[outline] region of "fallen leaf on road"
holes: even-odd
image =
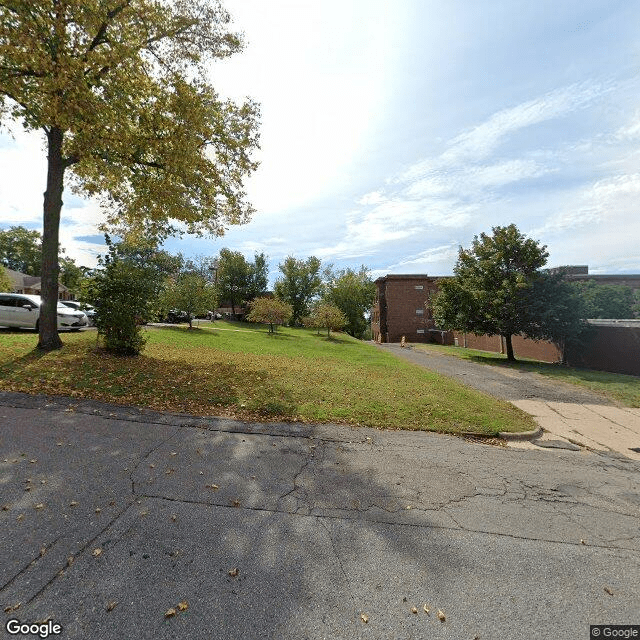
[[[43,503],[39,503],[35,505],[34,504],[34,508],[38,510],[44,508],[44,504]]]
[[[177,517],[176,515],[172,515],[171,517],[171,521],[175,522],[177,521]]]
[[[78,505],[79,503],[76,501],[71,501],[70,504],[71,507],[74,507]]]
[[[418,612],[418,610],[415,606],[411,608],[411,612],[415,614],[419,613]]]
[[[8,511],[10,509],[10,505],[6,504],[2,506],[2,511]]]
[[[177,452],[171,452],[170,455],[172,456],[176,456],[177,454]]]
[[[40,555],[41,557],[45,555],[47,550],[45,545],[40,549]]]
[[[234,568],[228,572],[229,576],[234,577],[238,576],[239,570],[236,566],[236,568]]]
[[[204,486],[206,487],[204,488],[208,488],[213,490],[216,491],[219,489],[219,486],[215,484],[208,484]]]
[[[605,586],[604,589],[605,592],[612,596],[614,595],[612,590],[608,587]]]
[[[181,611],[185,611],[187,610],[189,606],[187,601],[183,601],[178,604],[178,610]]]
[[[37,463],[37,459],[32,459],[29,461],[32,465],[33,464]]]
[[[100,548],[96,548],[92,553],[93,556],[96,557],[100,556],[102,553],[102,549]]]
[[[360,617],[361,617],[362,622],[366,623],[364,624],[368,623],[369,618],[366,613],[362,613]]]
[[[74,560],[74,558],[73,556],[69,556],[67,560],[67,566],[69,567],[73,564]]]
[[[240,501],[236,499],[232,501],[232,506],[235,507],[240,507]]]
[[[109,601],[106,606],[106,610],[110,612],[111,611],[116,607],[118,603],[115,601]]]
[[[164,615],[166,618],[175,616],[176,614],[176,610],[173,608],[171,608],[167,610]]]
[[[155,469],[155,464],[150,464],[149,467],[153,469],[154,467]]]
[[[427,604],[424,604],[423,608],[424,612],[428,615],[430,614],[430,609]]]
[[[439,609],[437,613],[437,615],[439,619],[441,622],[445,622],[446,618],[446,617],[443,611]]]
[[[583,539],[580,539],[580,543],[583,545],[587,544],[585,543],[587,542]]]
[[[24,514],[19,514],[16,519],[18,521],[20,521],[24,519]]]
[[[95,513],[101,513],[101,507],[100,509],[99,507],[95,509]]]

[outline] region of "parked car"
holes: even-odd
[[[39,329],[39,321],[42,302],[41,297],[36,295],[5,293],[0,293],[0,326],[9,327]],[[76,331],[83,327],[88,325],[88,319],[84,312],[67,307],[58,301],[57,310],[57,321],[58,329]]]
[[[165,320],[166,323],[176,324],[185,322],[189,322],[190,317],[188,312],[175,309],[170,309],[167,313]]]
[[[73,300],[63,300],[62,303],[65,306],[76,310],[81,311],[87,316],[88,320],[89,326],[95,326],[96,313],[96,309],[91,305],[77,301]]]

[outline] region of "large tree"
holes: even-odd
[[[226,225],[245,222],[253,211],[245,201],[243,178],[256,167],[249,154],[257,145],[257,108],[251,101],[241,105],[221,100],[207,80],[206,65],[213,59],[226,57],[240,50],[240,39],[227,29],[230,18],[217,0],[3,0],[0,4],[0,120],[17,120],[28,130],[41,131],[47,140],[47,177],[44,205],[41,279],[44,304],[41,317],[39,347],[47,351],[62,346],[56,328],[56,305],[58,285],[58,236],[66,172],[73,173],[75,190],[81,194],[101,197],[108,213],[108,224],[140,229],[160,237],[179,228],[193,233],[222,234]]]
[[[232,313],[235,317],[236,307],[242,306],[248,300],[251,280],[251,265],[247,261],[241,252],[225,248],[220,251],[218,263],[217,276],[217,285],[219,304],[229,303],[232,308]]]
[[[254,260],[250,265],[250,271],[248,293],[248,300],[252,300],[263,295],[263,294],[267,292],[268,282],[268,276],[269,272],[267,256],[263,253],[255,253]]]
[[[505,339],[508,360],[515,361],[511,336],[519,334],[535,339],[544,338],[545,334],[538,319],[530,311],[532,289],[548,256],[546,247],[520,233],[515,224],[505,227],[494,227],[492,235],[483,233],[475,237],[469,250],[460,248],[457,262],[454,268],[455,277],[440,281],[440,292],[434,301],[434,317],[438,325],[444,329],[472,332],[476,334],[500,335]]]
[[[0,263],[10,269],[32,276],[37,276],[40,272],[42,257],[42,235],[36,230],[30,230],[22,226],[13,226],[6,230],[0,230]]]
[[[308,315],[311,302],[321,292],[322,282],[320,274],[321,261],[313,255],[305,260],[297,259],[293,256],[289,256],[278,266],[283,276],[275,282],[275,293],[277,297],[291,305],[293,310],[291,321],[291,325],[300,325],[302,317]]]
[[[592,335],[590,328],[586,320],[586,304],[573,285],[565,280],[562,272],[553,274],[543,271],[537,275],[524,295],[527,301],[526,310],[535,331],[532,337],[549,340],[558,348],[563,364],[567,363],[571,354],[584,345]]]
[[[346,317],[344,328],[352,337],[362,338],[366,331],[368,324],[366,320],[366,315],[370,310],[374,300],[376,287],[366,266],[362,265],[358,272],[350,268],[338,271],[328,268],[324,270],[325,282],[323,301],[336,306]]]

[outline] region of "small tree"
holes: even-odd
[[[336,331],[341,329],[347,324],[348,320],[344,313],[335,305],[327,303],[320,303],[315,306],[310,317],[314,327],[318,327],[327,328],[327,337],[330,337],[330,330]]]
[[[274,333],[277,324],[283,324],[287,322],[291,316],[293,311],[291,305],[276,298],[261,297],[253,300],[251,304],[251,310],[247,317],[248,322],[265,323],[269,324],[269,333]]]
[[[163,297],[163,302],[165,306],[179,309],[188,313],[189,319],[189,329],[193,328],[192,321],[194,317],[205,315],[208,310],[213,309],[217,306],[215,289],[204,276],[197,272],[182,272],[169,281]]]
[[[540,269],[545,265],[548,254],[545,247],[522,235],[515,225],[511,224],[507,227],[494,227],[492,235],[482,234],[474,239],[470,250],[459,249],[458,260],[454,269],[455,277],[440,282],[440,293],[436,296],[434,304],[434,317],[438,325],[444,329],[468,331],[480,335],[500,335],[505,339],[508,361],[515,361],[512,343],[512,334],[522,334],[534,339],[544,338],[545,334],[538,319],[533,316],[529,308],[530,300],[529,291],[540,274]]]
[[[154,261],[157,252],[151,249],[142,249],[129,246],[124,243],[115,244],[107,237],[108,254],[99,260],[100,269],[96,269],[88,286],[86,300],[95,306],[98,335],[102,337],[106,350],[123,355],[138,355],[142,350],[146,341],[141,333],[140,325],[152,319],[157,312],[158,299],[167,275],[162,261]]]

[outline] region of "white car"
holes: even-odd
[[[88,320],[89,326],[95,326],[96,311],[94,307],[91,305],[74,300],[64,300],[60,302],[65,306],[83,312],[87,316]]]
[[[0,326],[39,329],[39,320],[42,301],[40,296],[24,294],[0,293]],[[88,318],[83,312],[68,308],[58,301],[57,312],[57,323],[59,331],[65,329],[76,331],[88,325]]]

